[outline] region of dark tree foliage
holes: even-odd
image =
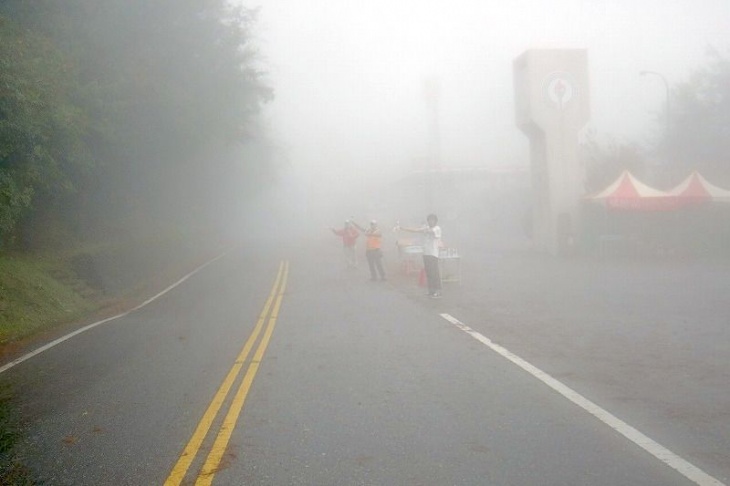
[[[87,128],[85,115],[71,100],[73,92],[73,73],[62,53],[53,47],[49,39],[25,30],[6,18],[0,16],[0,236],[12,235],[18,223],[32,210],[34,200],[50,194],[66,194],[75,190],[74,179],[92,165],[91,158],[81,138]]]
[[[672,162],[681,169],[688,170],[697,169],[704,172],[707,176],[726,185],[730,183],[730,58],[714,50],[709,50],[707,64],[694,72],[688,81],[679,85],[673,90],[672,123],[672,133],[668,144],[672,153]]]
[[[48,214],[86,232],[94,232],[103,224],[110,226],[135,218],[150,224],[181,217],[203,217],[222,204],[230,203],[231,192],[247,185],[237,186],[229,182],[241,161],[230,155],[257,134],[257,115],[262,104],[273,97],[258,68],[251,37],[256,11],[230,7],[225,0],[109,0],[102,2],[95,0],[5,0],[1,5],[0,86],[0,234],[9,235],[17,224],[33,227],[48,220]],[[256,167],[256,171],[243,171],[250,176],[266,177],[271,164],[258,158],[242,162]],[[248,187],[256,187],[260,182],[248,181]]]

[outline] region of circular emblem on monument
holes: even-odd
[[[569,102],[576,96],[576,84],[572,75],[566,72],[555,72],[546,77],[543,86],[545,98],[548,105],[552,106],[560,110],[564,109]]]

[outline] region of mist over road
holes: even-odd
[[[529,255],[514,248],[464,248],[465,266],[462,285],[448,284],[441,300],[428,300],[413,278],[399,274],[395,251],[385,246],[388,282],[369,282],[364,263],[356,270],[345,269],[336,240],[327,235],[310,240],[250,242],[230,252],[148,306],[82,334],[6,372],[2,378],[13,384],[29,427],[21,445],[25,462],[45,484],[162,484],[170,474],[231,370],[242,366],[184,476],[183,484],[193,484],[224,425],[224,415],[235,407],[237,392],[246,396],[217,468],[200,480],[220,484],[495,484],[687,485],[693,483],[442,318],[445,311],[539,367],[724,483],[728,479],[727,387],[720,386],[730,369],[721,341],[728,332],[718,313],[722,268],[661,263],[630,266],[615,262],[562,261]],[[683,321],[694,310],[700,293],[705,307],[691,324]],[[677,297],[660,307],[651,295],[671,292]],[[258,336],[244,360],[241,352],[260,324]],[[708,286],[688,291],[682,281]]]

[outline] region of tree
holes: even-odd
[[[256,69],[256,53],[251,44],[251,29],[255,19],[255,11],[229,7],[225,1],[119,0],[99,4],[92,0],[76,0],[89,7],[80,28],[90,40],[85,46],[82,85],[97,95],[84,98],[96,104],[89,108],[106,128],[96,138],[107,140],[104,146],[108,151],[102,184],[105,189],[96,195],[108,199],[95,207],[112,206],[168,219],[181,212],[189,218],[191,210],[203,214],[215,205],[232,174],[227,153],[238,144],[247,143],[246,135],[256,130],[243,128],[255,126],[261,104],[271,99],[271,91],[262,81],[263,74]],[[259,160],[248,160],[248,164],[260,164]]]
[[[73,72],[66,59],[47,38],[24,30],[7,18],[0,17],[0,237],[10,241],[16,236],[18,223],[30,212],[44,194],[66,194],[74,190],[74,177],[93,165],[82,141],[86,129],[83,114],[71,103]]]
[[[586,181],[585,186],[586,192],[594,192],[602,189],[615,180],[623,170],[627,170],[635,174],[642,175],[646,169],[646,161],[638,144],[630,142],[621,142],[614,138],[609,137],[605,141],[601,141],[595,131],[587,131],[581,146],[581,156],[586,169]]]
[[[694,71],[688,81],[677,86],[673,93],[672,126],[671,140],[667,143],[673,154],[673,164],[680,170],[686,172],[696,168],[716,180],[722,180],[724,184],[730,183],[730,58],[713,49],[708,49],[708,64]]]
[[[242,187],[255,187],[268,178],[271,165],[264,151],[243,151],[239,148],[261,133],[257,120],[261,105],[272,98],[272,91],[263,80],[251,38],[256,11],[232,6],[225,0],[107,0],[68,0],[61,3],[50,0],[4,0],[0,5],[0,15],[6,15],[0,53],[2,83],[0,87],[0,169],[5,171],[0,183],[0,210],[7,227],[38,227],[42,212],[57,211],[57,216],[92,232],[101,224],[114,224],[137,214],[151,221],[189,215],[192,207],[203,217],[232,197]],[[237,172],[256,180],[237,186],[230,182]],[[233,161],[231,153],[246,154],[243,163],[256,169],[240,171],[241,160]]]

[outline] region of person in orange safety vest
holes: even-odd
[[[379,228],[376,220],[371,220],[369,228],[365,229],[353,221],[354,225],[366,235],[366,258],[368,262],[372,282],[380,279],[385,282],[386,277],[382,262],[382,252],[381,248],[382,242],[382,233]]]

